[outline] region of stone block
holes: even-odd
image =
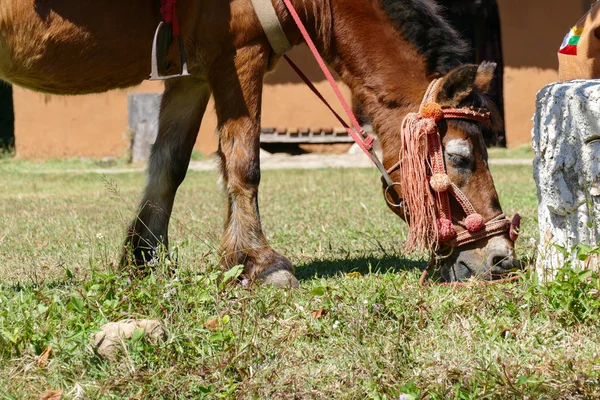
[[[139,163],[147,162],[150,156],[152,146],[156,140],[158,132],[159,111],[162,95],[158,93],[135,93],[128,96],[128,122],[131,135],[131,143],[132,163]]]
[[[551,84],[538,92],[533,134],[533,147],[535,152],[534,167],[534,176],[537,186],[538,201],[539,233],[538,254],[536,266],[539,278],[543,281],[553,279],[558,268],[562,267],[570,258],[573,266],[578,265],[584,268],[597,268],[597,261],[594,257],[580,261],[572,250],[578,245],[597,246],[600,232],[600,81],[578,81]],[[570,254],[566,260],[560,248],[564,248]]]

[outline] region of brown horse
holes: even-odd
[[[228,266],[245,264],[245,277],[277,284],[297,286],[292,263],[270,247],[261,228],[257,198],[260,179],[259,138],[263,76],[278,60],[271,50],[250,0],[179,0],[177,8],[191,76],[167,81],[160,112],[159,132],[148,167],[148,181],[138,215],[131,226],[125,243],[134,259],[124,257],[123,261],[144,264],[160,244],[167,244],[167,229],[176,191],[185,177],[192,150],[209,97],[213,94],[218,118],[219,152],[222,174],[228,198],[225,228],[221,247],[223,263]],[[391,6],[388,0],[293,0],[294,4],[323,56],[362,103],[381,140],[384,166],[390,167],[397,162],[401,141],[399,131],[406,114],[417,110],[432,78],[428,73],[428,64],[437,63],[436,73],[444,76],[438,100],[442,105],[487,107],[491,105],[484,95],[492,78],[494,68],[458,65],[465,46],[439,13],[432,0],[410,0]],[[155,0],[108,2],[93,0],[0,0],[0,79],[39,91],[69,95],[99,92],[136,85],[148,77],[153,33],[161,17]],[[448,174],[486,221],[502,212],[487,164],[487,155],[481,134],[481,123],[467,121],[449,121],[441,130]],[[458,249],[446,260],[443,275],[447,280],[461,280],[475,275],[500,273],[515,266],[513,244],[504,233]],[[285,6],[278,0],[272,0],[291,45],[301,44],[302,39]],[[460,208],[453,204],[452,216],[459,231],[464,217]],[[393,13],[407,15],[406,22],[398,25]],[[177,70],[177,45],[172,48],[173,69]],[[397,182],[402,171],[395,171],[391,177]],[[500,127],[499,117],[492,115],[494,126]],[[401,209],[391,208],[403,217]]]

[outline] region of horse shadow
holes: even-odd
[[[371,256],[362,256],[364,257],[348,258],[333,260],[315,260],[306,264],[298,264],[296,270],[296,277],[299,281],[303,281],[318,278],[326,278],[358,271],[361,275],[394,273],[417,270],[422,271],[427,267],[427,260],[413,260],[397,256],[387,256],[383,257]]]

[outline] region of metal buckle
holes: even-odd
[[[404,207],[404,201],[400,198],[400,203],[396,204],[390,201],[389,198],[389,190],[395,186],[401,187],[400,183],[394,182],[393,183],[385,187],[384,196],[387,203],[389,205],[392,207]]]
[[[434,252],[434,254],[436,261],[439,261],[450,258],[453,254],[456,248],[457,247],[451,246],[449,246],[450,250],[448,254],[444,255],[439,255],[438,253]]]

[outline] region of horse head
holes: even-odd
[[[488,165],[488,156],[482,134],[483,129],[499,129],[502,123],[497,110],[486,95],[495,70],[495,63],[484,63],[480,65],[466,65],[456,68],[431,84],[418,113],[408,114],[403,125],[399,161],[390,171],[394,186],[384,185],[384,191],[389,207],[409,223],[410,231],[407,246],[408,250],[426,249],[430,251],[437,266],[437,276],[446,281],[462,281],[472,277],[478,277],[488,280],[494,279],[518,268],[520,264],[515,258],[513,246],[518,227],[504,216]]]

